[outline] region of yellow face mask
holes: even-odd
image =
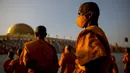
[[[87,21],[86,17],[84,15],[82,16],[78,16],[76,20],[76,24],[81,28],[85,28],[84,27]]]

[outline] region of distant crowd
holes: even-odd
[[[23,40],[17,40],[19,39],[14,40],[6,39],[2,39],[4,40],[0,40],[0,44],[1,42],[0,47],[0,54],[7,54],[9,50],[10,51],[16,52],[17,50],[18,49],[23,47],[24,43],[32,40],[33,39]]]
[[[7,39],[3,38],[5,39],[0,40],[0,44],[1,42],[0,47],[0,54],[6,54],[10,51],[16,52],[19,48],[22,49],[24,44],[24,43],[34,40],[29,38],[23,39],[21,39],[17,38],[19,39],[14,39],[10,40],[9,38]],[[61,48],[65,47],[64,46],[69,44],[70,45],[74,47],[75,43],[75,41],[66,40],[64,41],[60,39],[58,40],[53,40],[56,38],[51,39],[47,38],[45,40],[49,43],[53,45],[56,49],[57,53],[61,53],[62,48],[61,50]]]

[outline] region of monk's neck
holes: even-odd
[[[89,22],[87,27],[90,26],[94,25],[97,26],[98,26],[98,22],[96,21],[91,21]]]
[[[45,40],[45,38],[39,38],[39,37],[35,40]]]

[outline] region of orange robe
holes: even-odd
[[[20,57],[20,63],[23,64],[29,68],[28,73],[37,73],[37,71],[43,72],[42,71],[46,73],[57,73],[58,69],[58,60],[55,48],[44,40],[42,40],[38,39],[40,40],[36,40],[26,43],[25,42],[24,48]]]
[[[89,67],[93,68],[95,67],[92,67],[92,64],[94,64],[95,60],[101,63],[97,63],[100,64],[100,67],[96,67],[101,69],[96,69],[100,71],[100,73],[106,73],[108,72],[108,68],[110,64],[111,59],[110,54],[111,56],[109,44],[105,34],[104,33],[101,28],[100,28],[96,26],[90,26],[86,28],[85,30],[81,31],[79,35],[78,36],[76,46],[76,55],[80,65],[84,65],[89,64]],[[95,71],[93,70],[91,69],[91,71]],[[90,69],[87,70],[90,71]]]
[[[3,68],[5,72],[5,73],[9,73],[8,69],[9,65],[9,63],[12,61],[10,59],[6,60],[3,64]]]
[[[130,54],[125,54],[122,59],[122,61],[124,65],[124,73],[129,73],[130,71]]]
[[[75,67],[75,61],[76,57],[73,53],[69,52],[67,53],[63,53],[59,62],[59,66],[61,67],[61,73],[72,73],[74,71]]]
[[[75,73],[86,73],[87,69],[86,71],[85,66],[81,66],[78,61],[78,59],[76,59],[75,62],[76,63],[76,67],[74,71],[72,72]]]
[[[114,56],[111,56],[112,60],[112,61],[109,68],[109,73],[119,73],[118,68],[116,62],[116,60]]]
[[[28,72],[27,68],[23,65],[20,65],[19,60],[19,58],[15,58],[17,59],[12,60],[9,65],[8,70],[12,73],[28,73]]]

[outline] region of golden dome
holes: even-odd
[[[8,30],[7,35],[19,35],[17,34],[22,35],[29,35],[27,34],[33,35],[34,34],[34,30],[28,25],[24,23],[17,23],[19,24],[12,25]]]

